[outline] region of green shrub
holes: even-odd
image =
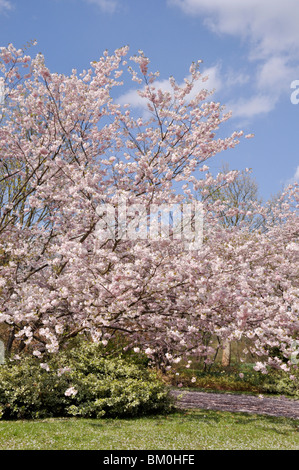
[[[172,373],[168,375],[168,379],[173,386],[179,386],[203,390],[228,392],[232,391],[239,392],[274,394],[285,395],[292,398],[299,399],[299,369],[293,371],[293,380],[285,371],[273,370],[266,375],[254,370],[254,364],[246,363],[234,364],[225,368],[221,366],[215,366],[212,372],[204,372],[201,370],[178,367]],[[196,380],[192,381],[193,376]]]
[[[36,418],[67,416],[76,416],[98,418],[103,416],[108,417],[129,417],[170,411],[172,404],[168,390],[157,377],[155,373],[144,367],[126,359],[119,357],[110,358],[101,356],[101,349],[97,345],[90,343],[86,343],[67,352],[61,353],[47,361],[47,366],[41,364],[38,360],[31,357],[24,357],[21,361],[8,363],[0,367],[0,413],[3,419]]]
[[[265,379],[263,386],[264,392],[274,394],[285,395],[293,398],[297,400],[299,399],[299,371],[297,370],[294,374],[292,379],[286,373],[279,371],[273,372],[268,375]]]

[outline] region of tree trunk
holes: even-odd
[[[230,365],[231,357],[231,345],[229,341],[225,341],[224,345],[223,346],[222,361],[222,365],[223,367],[227,367]]]
[[[4,364],[5,362],[5,350],[3,341],[0,338],[0,364]]]
[[[8,340],[7,341],[6,348],[6,352],[5,350],[7,356],[9,357],[11,353],[12,347],[15,337],[15,327],[12,327],[11,331],[10,331]]]

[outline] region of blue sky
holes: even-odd
[[[254,139],[242,140],[237,148],[221,153],[210,162],[211,170],[218,171],[223,163],[228,162],[231,169],[251,168],[264,200],[275,194],[289,182],[299,179],[299,105],[291,103],[291,83],[299,78],[299,0],[185,0],[0,0],[0,47],[11,43],[20,48],[33,38],[39,43],[28,52],[32,57],[38,52],[42,52],[51,71],[68,74],[75,68],[80,71],[89,67],[90,62],[99,58],[105,49],[111,51],[128,44],[132,55],[140,49],[150,58],[152,71],[159,70],[161,85],[172,75],[180,82],[187,76],[192,61],[203,60],[202,71],[211,78],[204,85],[217,89],[212,99],[219,101],[233,112],[233,116],[222,129],[228,136],[232,131],[243,129],[246,134],[255,133]],[[122,91],[122,99],[130,100],[138,108],[139,104],[131,90],[132,84],[128,83]]]

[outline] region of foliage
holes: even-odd
[[[290,379],[288,374],[284,373],[281,371],[274,371],[267,376],[264,381],[263,386],[263,391],[266,393],[285,395],[293,398],[299,401],[299,369]]]
[[[132,416],[162,412],[168,412],[171,408],[171,402],[166,388],[158,379],[155,373],[128,360],[118,357],[111,358],[102,356],[99,345],[84,343],[81,346],[53,357],[45,364],[29,356],[25,356],[17,362],[11,362],[0,367],[0,404],[3,419],[18,418],[38,418],[55,416],[108,417],[115,417]]]

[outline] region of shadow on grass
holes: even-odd
[[[185,422],[199,421],[207,423],[208,422],[215,424],[216,423],[222,423],[226,421],[236,425],[248,426],[253,425],[257,427],[266,427],[268,431],[272,431],[280,435],[287,435],[289,430],[277,429],[277,426],[287,426],[292,428],[292,430],[299,433],[299,420],[285,417],[278,417],[260,414],[256,414],[236,412],[226,412],[215,410],[201,410],[199,409],[190,411],[184,410],[178,410],[176,413],[177,416],[181,416]]]
[[[286,435],[291,431],[299,432],[299,421],[295,419],[282,417],[277,417],[266,415],[261,415],[237,412],[227,412],[215,410],[210,410],[195,409],[191,410],[176,410],[166,415],[153,415],[118,419],[116,418],[102,418],[98,420],[89,420],[89,425],[93,428],[102,428],[108,426],[112,428],[119,429],[124,425],[130,424],[133,426],[139,422],[148,421],[154,426],[166,425],[170,426],[174,424],[202,423],[214,425],[221,425],[230,424],[236,426],[253,426],[261,428],[264,427],[267,431],[274,432],[279,435]],[[282,429],[281,426],[285,426],[289,429]]]

